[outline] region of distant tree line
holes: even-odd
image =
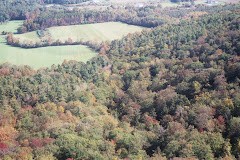
[[[176,3],[181,2],[193,2],[195,0],[172,0],[170,1]]]
[[[90,0],[43,0],[44,3],[49,4],[75,4],[85,2]]]
[[[191,9],[171,8],[173,9],[162,9],[158,7],[149,6],[142,8],[126,7],[125,9],[121,8],[108,8],[108,10],[104,10],[100,11],[96,10],[72,10],[74,11],[47,9],[43,10],[41,14],[36,15],[32,14],[24,23],[18,30],[19,33],[23,33],[40,29],[42,29],[54,26],[61,26],[68,25],[85,24],[96,23],[114,21],[118,21],[123,22],[129,24],[138,25],[148,27],[155,27],[161,25],[174,23],[178,23],[178,19],[185,19],[190,14],[194,12],[204,12],[209,13],[218,12],[235,8],[239,8],[240,7],[235,5],[220,7],[217,6],[213,7],[200,5],[195,8]]]
[[[37,8],[39,7],[39,0],[5,0],[1,0],[0,3],[0,23],[4,22],[8,20],[23,20],[27,19],[29,14],[39,12]]]
[[[39,9],[41,10],[43,2],[47,4],[74,4],[89,1],[87,0],[1,0],[0,3],[0,23],[2,23],[8,20],[24,20],[28,19],[30,14],[36,14],[36,12],[40,12]]]

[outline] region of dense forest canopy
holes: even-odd
[[[2,0],[0,2],[0,23],[9,20],[22,20],[26,19],[28,14],[31,13],[36,12],[36,9],[39,7],[40,1],[38,0]]]
[[[4,160],[11,159],[47,159],[51,160],[80,159],[203,159],[211,160],[216,159],[240,159],[240,145],[240,27],[240,6],[238,4],[212,7],[200,6],[189,9],[176,8],[164,10],[158,7],[128,8],[122,10],[96,11],[82,11],[42,10],[38,14],[35,10],[32,15],[28,17],[23,26],[25,32],[57,25],[62,25],[92,23],[119,20],[132,24],[145,25],[156,21],[156,27],[133,34],[129,34],[121,39],[110,42],[103,42],[100,47],[100,54],[86,63],[73,61],[65,61],[60,65],[54,65],[50,68],[35,70],[28,66],[16,66],[6,63],[0,65],[0,158]],[[165,24],[158,23],[163,16],[164,11]],[[58,24],[62,19],[66,24]],[[36,29],[32,26],[36,24]],[[124,15],[125,10],[128,14]]]
[[[40,12],[39,9],[41,9],[43,4],[74,4],[89,1],[87,0],[1,0],[0,3],[0,23],[9,20],[24,20],[30,16],[32,14],[36,14]]]

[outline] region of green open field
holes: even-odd
[[[182,6],[182,4],[180,3],[164,2],[163,3],[159,3],[161,4],[163,8],[169,7],[173,7]]]
[[[168,2],[161,2],[163,3],[159,3],[161,4],[163,8],[168,7],[174,7],[181,6],[187,2],[176,3]],[[208,5],[207,2],[207,0],[196,0],[193,2],[197,5],[198,4],[203,4]],[[226,2],[226,0],[217,0],[216,3],[217,4],[210,4],[213,5],[224,5]]]
[[[195,2],[196,6],[198,4],[207,4],[207,0],[196,0]],[[210,4],[213,5],[224,5],[225,3],[225,1],[223,0],[216,0],[216,4]]]
[[[83,2],[79,4],[70,4],[67,6],[74,8],[85,9],[102,10],[106,9],[109,7],[114,6],[123,7],[130,6],[134,6],[135,4],[142,3],[144,7],[145,6],[152,5],[156,6],[160,4],[163,8],[168,7],[176,7],[184,5],[185,3],[189,3],[191,2],[186,2],[174,3],[170,1],[172,0],[99,0],[93,3],[92,1]],[[223,5],[227,3],[239,3],[239,0],[217,0],[217,3],[212,5]],[[207,0],[195,0],[195,4],[206,4]],[[47,7],[52,7],[55,5],[51,4],[48,4],[44,6]],[[64,7],[66,6],[63,6],[59,5],[59,6]]]
[[[18,65],[29,65],[37,69],[41,67],[49,67],[53,64],[60,64],[65,60],[74,60],[86,62],[88,60],[97,55],[97,53],[86,46],[82,45],[60,46],[54,46],[38,48],[28,49],[21,48],[17,47],[13,47],[6,44],[6,35],[0,35],[0,63],[7,62]],[[63,42],[70,38],[74,41],[78,41],[80,40],[87,41],[89,40],[101,42],[101,41],[119,39],[123,36],[133,32],[140,31],[145,28],[139,26],[129,25],[123,23],[117,22],[108,22],[106,23],[90,24],[82,25],[64,26],[56,27],[52,27],[48,29],[48,30],[53,41],[59,39]],[[19,38],[20,42],[30,43],[32,41],[33,43],[40,42],[41,40],[35,31],[23,34],[15,34],[14,37]],[[0,25],[0,32],[5,31],[14,33],[18,27],[24,22],[21,21],[11,21],[7,24]]]
[[[69,37],[70,38],[74,41],[81,41],[79,40],[87,41],[92,40],[90,41],[95,41],[99,42],[109,40],[109,41],[121,38],[129,33],[134,33],[138,31],[141,31],[145,28],[141,27],[132,25],[125,24],[120,22],[107,22],[105,23],[87,24],[81,25],[61,26],[48,28],[50,34],[53,41],[60,40],[63,42],[67,41]],[[14,37],[19,38],[20,42],[24,42],[25,40],[28,44],[31,41],[35,43],[41,41],[36,32],[37,31],[27,33],[23,34],[19,34]]]
[[[6,44],[6,36],[4,35],[0,35],[0,63],[8,62],[12,64],[21,65],[28,65],[34,67],[32,68],[38,69],[41,67],[49,67],[53,64],[61,64],[64,60],[65,59],[70,60],[74,60],[86,62],[88,60],[97,55],[97,53],[86,46],[81,45],[73,46],[55,46],[39,48],[29,49],[25,49],[17,47],[13,47]],[[10,22],[6,24],[0,25],[0,32],[5,31],[12,32],[14,33],[18,27],[19,26],[24,22],[22,21],[10,21]],[[31,38],[37,38],[33,36]]]
[[[25,42],[23,41],[30,42],[30,41],[37,42],[41,42],[40,38],[39,37],[36,32],[35,30],[34,32],[30,32],[23,34],[18,34],[14,35],[14,37],[19,38],[21,42]]]
[[[63,41],[64,41],[68,39],[68,37],[71,37],[73,41],[80,40],[84,40],[84,41],[88,40],[97,41],[104,41],[109,40],[109,41],[121,38],[129,33],[134,33],[138,31],[141,31],[145,28],[141,27],[132,25],[125,24],[120,22],[107,22],[105,23],[88,24],[82,25],[77,25],[67,26],[55,27],[49,28],[49,31],[54,41],[55,40],[59,39]]]
[[[117,6],[128,6],[126,5],[134,6],[135,4],[142,3],[145,5],[143,6],[149,5],[153,5],[158,6],[156,5],[161,4],[163,8],[167,7],[171,7],[182,6],[182,3],[173,3],[169,1],[171,0],[99,0],[99,2],[94,3],[97,5],[91,5],[91,2],[85,2],[81,4],[85,4],[84,3],[87,5],[78,7],[77,4],[71,5],[74,7],[80,8],[82,9],[86,8],[91,9],[107,9],[105,8],[112,6],[110,5]]]

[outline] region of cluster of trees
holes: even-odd
[[[101,48],[102,54],[87,62],[65,61],[59,66],[54,65],[50,68],[34,70],[27,66],[14,66],[7,64],[0,64],[0,158],[5,159],[121,159],[209,159],[240,159],[240,145],[240,50],[239,5],[230,5],[211,9],[211,14],[202,14],[197,18],[187,18],[182,20],[177,24],[169,24],[146,30],[141,33],[131,34],[119,40],[115,40],[110,43],[102,43]]]
[[[40,11],[36,8],[39,8],[39,2],[41,1],[37,0],[1,0],[0,3],[0,23],[2,23],[9,20],[25,20],[31,13],[35,13]]]
[[[38,14],[42,8],[42,4],[46,3],[47,4],[72,4],[84,2],[89,1],[87,0],[1,0],[0,3],[0,23],[2,23],[9,20],[25,20],[30,18],[31,16],[32,18],[31,14]]]

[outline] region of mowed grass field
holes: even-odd
[[[55,40],[59,39],[64,41],[68,39],[68,37],[72,38],[73,41],[81,40],[88,41],[88,40],[101,42],[99,41],[110,41],[121,38],[129,33],[133,33],[142,31],[144,28],[139,26],[129,25],[124,23],[118,22],[108,22],[104,23],[89,24],[81,25],[77,25],[67,26],[55,27],[49,28],[49,31],[53,39],[54,40]]]
[[[214,4],[209,4],[212,5],[224,5],[226,2],[223,0],[216,0],[216,3]],[[207,0],[196,0],[195,3],[196,4],[207,4]]]
[[[37,32],[35,31],[31,32],[30,32],[23,34],[17,34],[13,36],[16,38],[18,38],[21,42],[25,42],[24,41],[29,43],[29,42],[33,41],[34,42],[41,42],[41,40],[37,34]]]
[[[145,28],[139,26],[129,25],[124,23],[118,22],[105,22],[107,23],[103,23],[89,24],[79,25],[61,26],[48,28],[50,34],[53,41],[60,40],[63,42],[67,41],[69,37],[70,38],[74,41],[95,41],[99,42],[106,41],[110,41],[121,38],[129,33],[133,33],[142,31]],[[15,35],[16,38],[19,38],[20,42],[24,42],[30,43],[31,41],[35,43],[41,41],[36,32],[36,31],[32,32],[31,32],[23,34]]]
[[[89,47],[81,45],[67,46],[55,46],[39,48],[29,49],[25,49],[17,47],[13,47],[9,45],[6,44],[6,35],[0,35],[0,63],[4,63],[6,62],[17,65],[27,65],[31,66],[36,69],[38,69],[42,67],[49,67],[54,64],[61,64],[65,59],[68,60],[74,60],[86,62],[88,60],[97,55],[97,53],[89,48]],[[6,24],[0,25],[0,32],[5,31],[16,33],[18,27],[24,22],[22,21],[10,21],[10,22]],[[29,38],[35,38],[37,37],[30,34]]]
[[[182,6],[182,4],[180,3],[174,3],[169,0],[169,1],[167,0],[163,2],[161,2],[158,0],[120,0],[100,0],[97,4],[99,5],[90,5],[77,7],[77,4],[71,6],[76,7],[82,9],[86,8],[91,9],[107,9],[105,8],[112,6],[110,5],[119,6],[125,6],[129,5],[133,6],[138,3],[149,4],[157,6],[159,4],[161,4],[163,8],[168,7],[173,7]],[[85,4],[89,4],[89,2],[84,2]]]
[[[181,6],[187,2],[176,3],[168,2],[162,2],[164,3],[159,3],[161,4],[163,8],[168,7],[174,7]],[[213,5],[223,5],[227,3],[227,1],[229,1],[230,4],[230,1],[233,3],[237,1],[237,0],[216,0],[216,4],[210,4]],[[201,4],[209,5],[207,3],[207,0],[195,0],[194,2],[196,5]]]
[[[36,69],[43,67],[49,67],[53,64],[61,64],[65,60],[74,60],[86,62],[88,60],[97,55],[97,53],[88,47],[83,45],[56,46],[52,46],[39,48],[26,49],[18,47],[13,47],[6,44],[6,35],[0,35],[0,63],[8,62],[13,64],[20,65],[29,65]],[[140,32],[145,28],[137,26],[130,25],[118,22],[106,22],[108,23],[103,23],[80,25],[64,26],[56,27],[52,27],[48,29],[50,34],[53,41],[60,40],[63,42],[67,41],[69,37],[74,41],[80,41],[78,40],[87,41],[95,41],[99,42],[109,40],[109,41],[122,38],[125,35],[139,31]],[[23,34],[14,34],[14,37],[19,39],[20,43],[36,43],[41,41],[36,31]],[[17,29],[24,21],[11,21],[7,24],[0,25],[0,32],[5,31],[16,33]]]
[[[163,3],[159,3],[161,4],[163,8],[169,7],[173,7],[182,6],[182,4],[180,3],[164,2]]]

